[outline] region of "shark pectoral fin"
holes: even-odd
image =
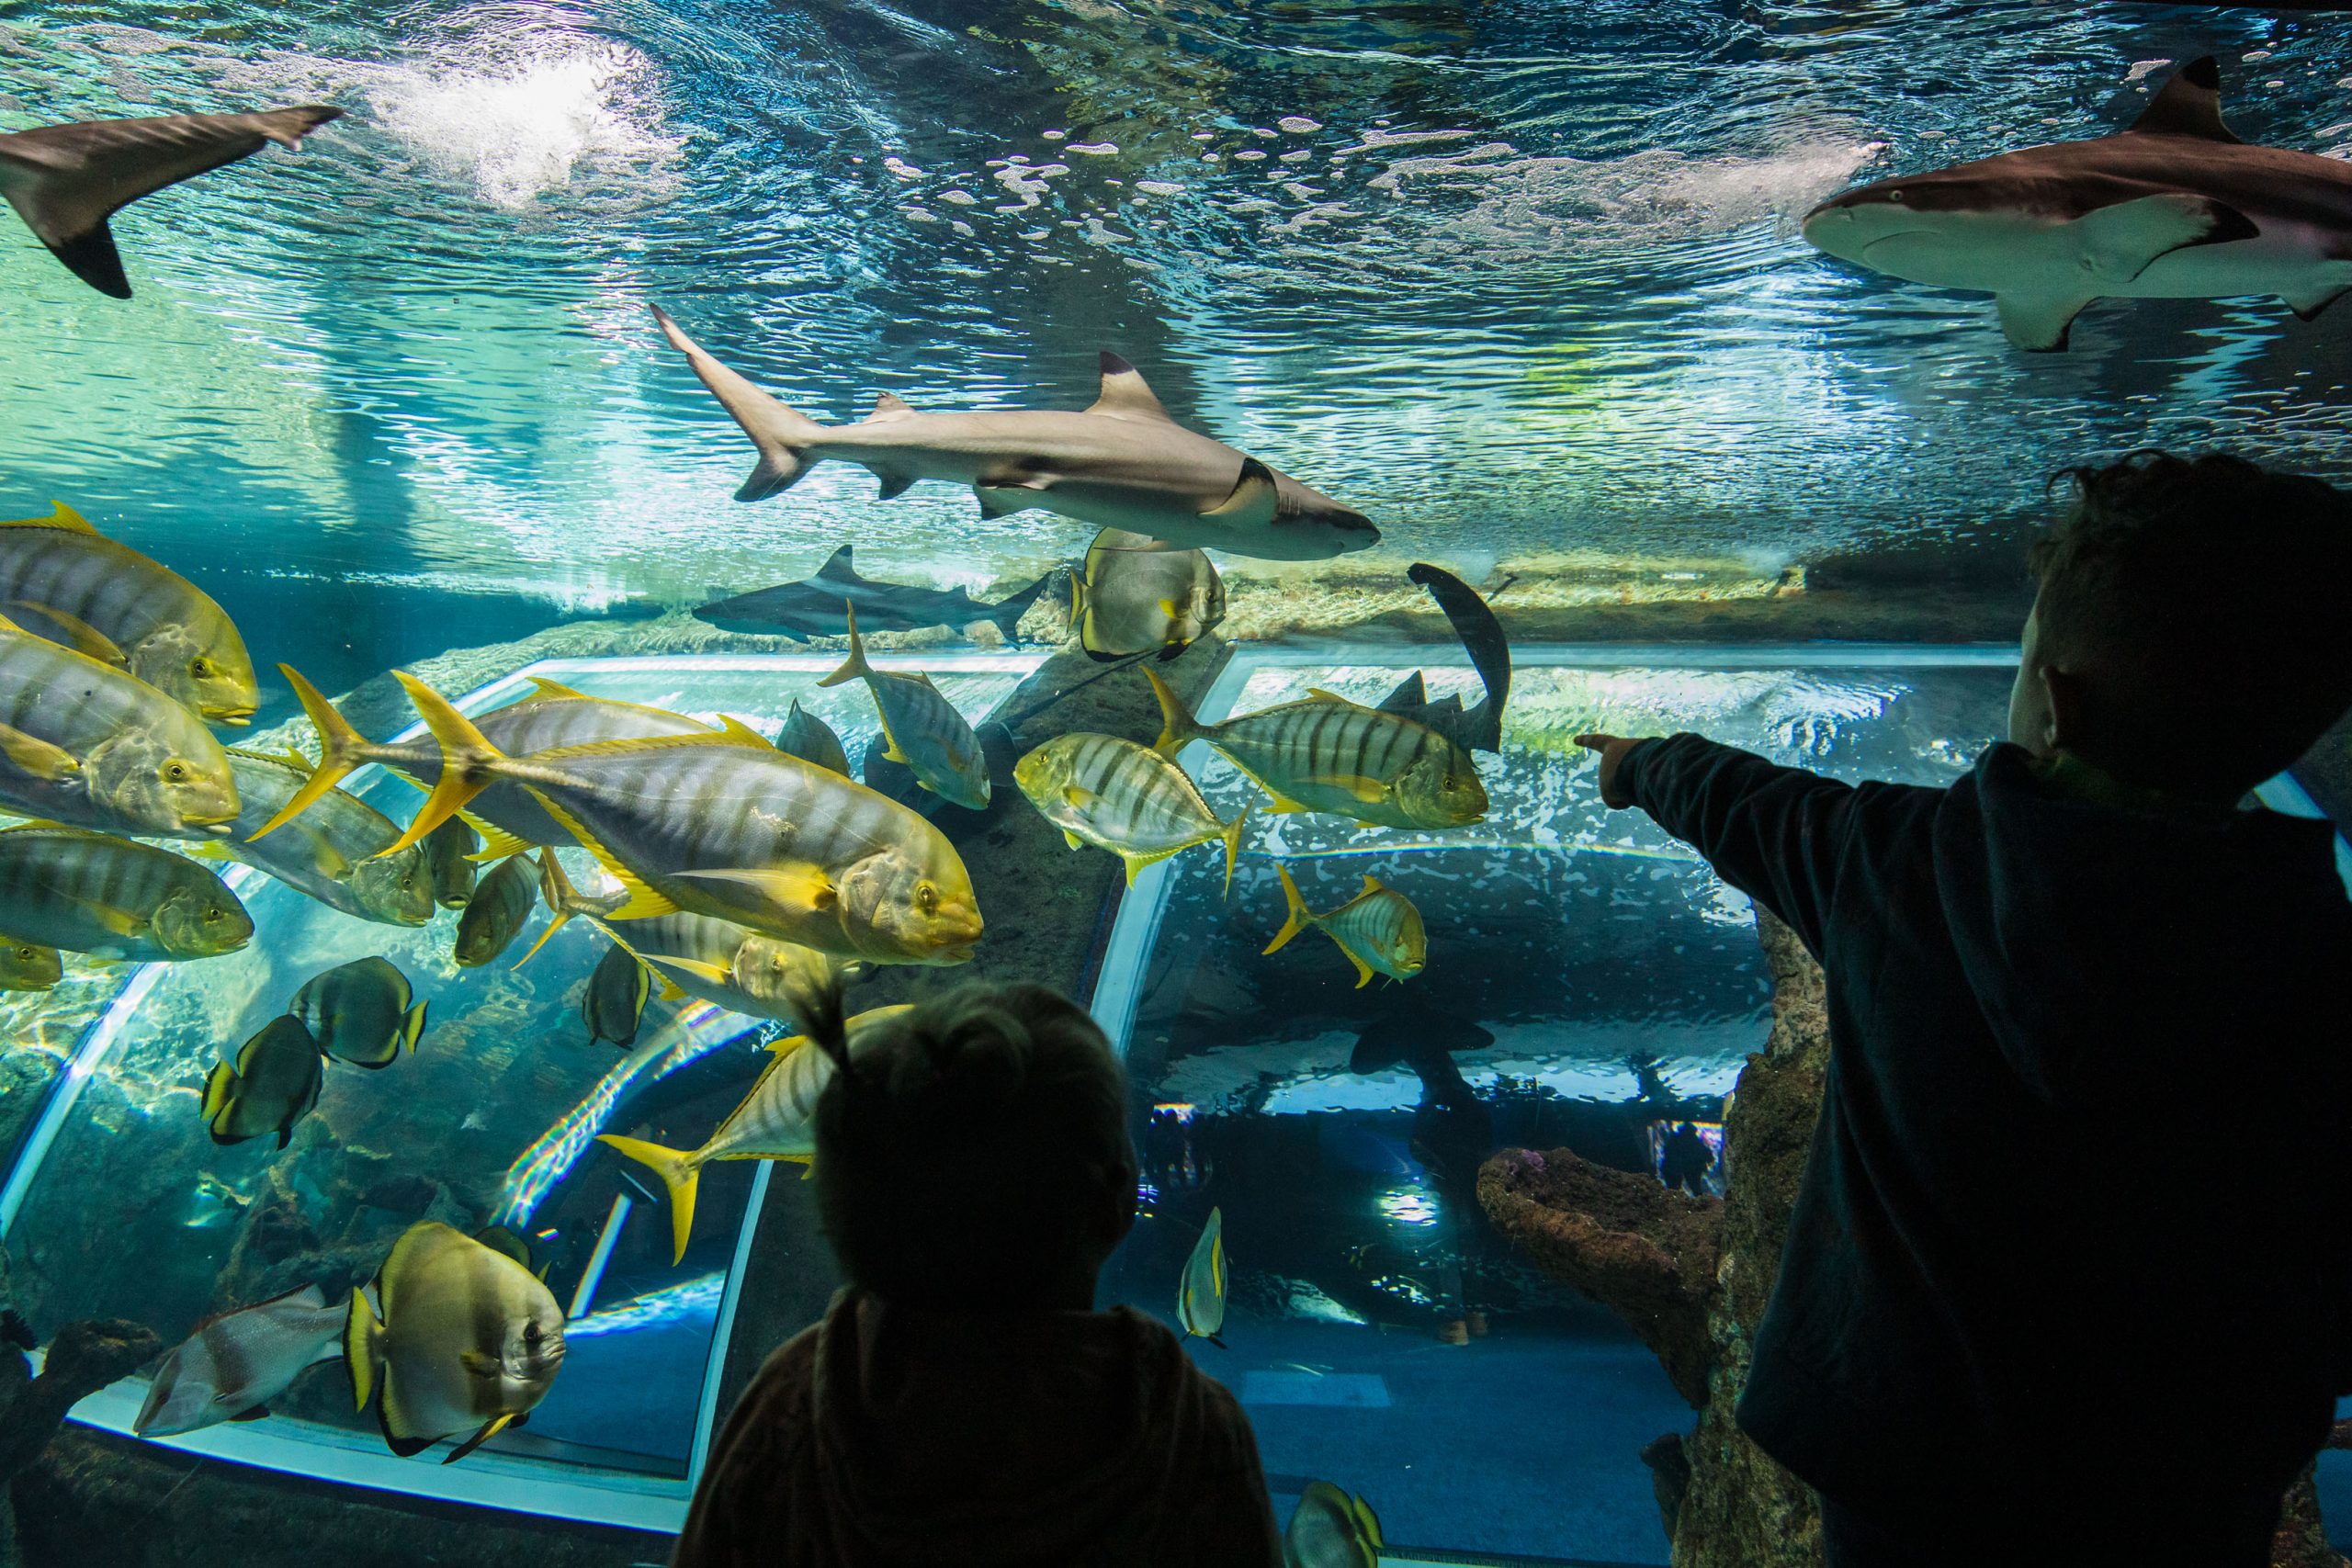
[[[877,499],[891,500],[905,492],[915,481],[914,477],[889,474],[876,470],[876,475],[878,483]]]
[[[2237,209],[2214,197],[2174,191],[2098,209],[2066,225],[2089,280],[2109,286],[2132,281],[2160,256],[2187,246],[2227,243],[2256,237],[2260,228]]]
[[[2067,346],[2072,320],[2097,296],[2088,295],[2056,298],[2002,293],[1995,299],[2002,328],[2012,345],[2030,352],[2057,352]]]
[[[1219,505],[1204,511],[1201,515],[1240,525],[1271,525],[1276,513],[1278,491],[1272,470],[1256,459],[1243,457],[1239,476],[1231,492]]]
[[[2309,321],[2316,318],[2346,292],[2352,291],[2352,283],[2331,282],[2315,283],[2305,290],[2280,296],[2301,320]]]
[[[996,518],[1033,508],[1036,503],[1035,490],[1012,487],[975,486],[975,492],[983,518]]]

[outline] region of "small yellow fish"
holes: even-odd
[[[1309,925],[1322,929],[1359,971],[1358,989],[1369,983],[1374,972],[1401,981],[1420,973],[1426,959],[1426,935],[1420,913],[1405,897],[1383,886],[1375,878],[1366,874],[1360,894],[1340,907],[1319,916],[1308,909],[1285,867],[1276,865],[1287,905],[1287,919],[1263,953],[1272,954]]]
[[[1224,1349],[1221,1333],[1226,1313],[1227,1287],[1227,1268],[1223,1250],[1221,1208],[1213,1208],[1207,1222],[1182,1272],[1178,1301],[1178,1318],[1185,1336],[1204,1337]]]
[[[1015,784],[1046,818],[1061,829],[1073,848],[1089,842],[1122,856],[1130,886],[1139,869],[1198,843],[1222,839],[1226,848],[1227,885],[1228,888],[1249,807],[1245,807],[1230,823],[1220,822],[1182,767],[1152,750],[1113,736],[1073,732],[1058,736],[1023,756],[1014,768]]]
[[[981,743],[970,725],[926,677],[877,671],[868,663],[858,630],[854,604],[847,604],[847,622],[851,650],[843,665],[817,683],[823,688],[859,679],[865,681],[876,705],[888,760],[907,764],[921,785],[950,802],[973,809],[985,808],[990,797],[990,785]]]

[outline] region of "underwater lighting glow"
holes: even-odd
[[[1409,1186],[1391,1190],[1382,1194],[1375,1202],[1379,1212],[1393,1224],[1408,1227],[1425,1227],[1435,1224],[1440,1214],[1440,1209],[1432,1195],[1418,1186]]]
[[[569,1339],[637,1331],[685,1321],[713,1317],[717,1314],[725,1291],[727,1275],[714,1272],[630,1299],[616,1306],[595,1312],[567,1323],[564,1333]]]

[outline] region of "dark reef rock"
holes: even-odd
[[[68,1413],[80,1400],[136,1370],[162,1349],[160,1339],[143,1325],[123,1321],[85,1321],[66,1324],[50,1346],[41,1374],[33,1376],[25,1349],[15,1340],[0,1348],[0,1568],[48,1562],[47,1556],[30,1556],[23,1546],[14,1500],[17,1478],[40,1460],[58,1436]]]

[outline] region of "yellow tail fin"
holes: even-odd
[[[462,808],[493,780],[492,769],[505,759],[470,720],[439,694],[404,671],[393,671],[443,751],[439,776],[430,795],[401,839],[379,855],[390,855],[415,844]]]
[[[345,1332],[345,1359],[355,1393],[355,1409],[365,1409],[375,1384],[376,1354],[381,1328],[361,1289],[354,1288]]]
[[[1211,732],[1200,724],[1182,699],[1171,691],[1156,671],[1147,669],[1144,672],[1159,702],[1163,719],[1162,731],[1153,749],[1171,760],[1191,739],[1206,738]]]
[[[1286,900],[1287,915],[1285,922],[1262,953],[1270,954],[1283,947],[1316,919],[1305,903],[1285,867],[1278,863],[1276,868]]]
[[[817,682],[820,687],[828,687],[869,676],[874,672],[866,659],[857,627],[854,603],[845,601],[847,628],[851,645],[848,657],[841,667]]]
[[[673,1236],[673,1264],[682,1261],[691,1233],[700,1163],[693,1151],[676,1151],[645,1141],[610,1134],[599,1134],[596,1141],[608,1145],[622,1155],[650,1168],[662,1182],[671,1202]]]
[[[280,810],[249,838],[255,842],[294,818],[329,793],[338,782],[366,761],[367,741],[312,684],[288,664],[277,667],[288,682],[319,737],[321,757],[311,776]]]
[[[1247,818],[1254,802],[1247,803],[1231,821],[1226,825],[1222,834],[1226,849],[1226,872],[1224,885],[1225,895],[1229,896],[1231,879],[1237,863],[1242,836]]]

